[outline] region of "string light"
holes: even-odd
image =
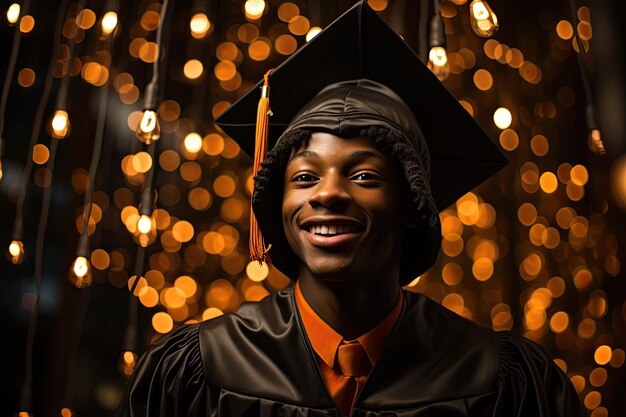
[[[486,0],[473,0],[470,4],[470,20],[472,29],[478,36],[485,37],[490,37],[497,31],[499,27],[497,18]]]
[[[132,374],[133,368],[136,362],[136,354],[131,350],[125,350],[121,355],[121,357],[122,365],[127,364],[131,365],[130,366],[126,368],[122,367],[122,371],[125,375],[129,375]],[[465,232],[466,236],[464,236],[466,243],[468,243],[469,243],[469,239],[468,241],[467,236],[468,230],[471,234],[472,233],[471,229],[468,227]],[[410,285],[414,286],[419,284],[419,278],[418,278],[410,284]],[[235,289],[234,292],[235,296],[241,297],[242,296],[237,294],[239,294],[238,289]],[[458,58],[452,54],[452,64],[455,64],[455,58]],[[593,129],[597,131],[597,136],[599,140],[600,138],[600,131],[596,129]],[[155,218],[157,221],[157,223],[160,222],[160,217],[157,217],[155,212]],[[591,131],[589,137],[590,142],[592,139],[592,133],[595,131]],[[480,106],[484,104],[480,103],[479,102],[479,106],[476,106],[475,104],[474,108],[480,108]],[[95,260],[95,259],[94,260],[94,265],[98,266]],[[185,143],[185,149],[186,147],[188,151],[187,144]],[[127,355],[129,355],[128,358],[132,360],[127,360]],[[73,117],[78,117],[74,114],[73,112]],[[424,285],[424,281],[420,284],[423,285]],[[494,121],[496,120],[495,117],[495,113],[494,116]],[[470,245],[468,244],[467,246],[469,249]],[[137,279],[136,281],[138,282],[141,280]],[[538,279],[534,282],[539,282]],[[227,307],[230,309],[232,308],[232,304],[231,307]],[[150,262],[152,262],[152,258],[151,257]],[[232,299],[228,298],[227,301]],[[307,41],[308,39],[308,33],[307,35]],[[445,49],[443,49],[443,50],[445,54]],[[623,182],[623,184],[626,184],[626,182]],[[467,274],[465,278],[466,280],[467,278]],[[129,372],[126,372],[126,370],[129,370]],[[186,142],[187,137],[186,139],[185,137],[185,142]],[[161,230],[166,230],[164,229],[158,229]],[[130,297],[133,298],[138,298],[136,297]],[[432,53],[432,49],[431,47],[431,51]],[[429,57],[430,59],[430,55],[429,53]],[[453,65],[453,69],[454,71],[454,67]],[[217,232],[213,232],[211,233],[215,233]],[[181,251],[181,255],[182,257],[182,253]],[[464,256],[463,254],[460,256]],[[465,267],[462,269],[466,269]],[[182,319],[180,322],[182,323]],[[165,114],[163,113],[162,113],[163,115]],[[463,227],[462,224],[461,227]],[[197,319],[197,314],[196,317]]]
[[[11,262],[14,264],[18,264],[22,262],[24,258],[24,246],[22,240],[13,240],[9,246],[9,253],[11,257]]]
[[[7,19],[10,25],[14,24],[18,21],[20,14],[20,5],[17,3],[13,3],[8,9],[6,13],[6,14]]]
[[[202,138],[197,132],[192,132],[186,135],[183,143],[186,150],[191,153],[198,153],[202,148]]]
[[[602,156],[606,154],[606,152],[601,136],[596,117],[594,105],[594,97],[586,63],[585,64],[586,51],[578,29],[579,24],[576,24],[579,17],[575,1],[569,0],[569,6],[573,25],[576,30],[573,30],[575,43],[574,46],[578,46],[576,54],[584,92],[586,100],[585,111],[586,124],[588,132],[587,136],[589,148],[595,153]]]
[[[62,139],[66,137],[69,131],[70,125],[69,117],[67,111],[58,109],[54,113],[51,120],[50,124],[51,128],[51,134],[54,138],[58,139]]]
[[[72,417],[75,415],[73,411],[69,408],[67,407],[65,407],[60,410],[61,417]]]
[[[439,2],[436,0],[433,5],[433,11],[434,13],[430,20],[429,39],[429,48],[430,46],[429,57],[427,67],[436,75],[438,79],[443,80],[449,76],[449,66],[446,47],[445,27],[439,11]]]
[[[146,215],[141,215],[138,220],[137,223],[137,230],[141,233],[146,234],[150,232],[153,227],[154,221],[150,216]]]
[[[118,22],[118,18],[117,13],[113,12],[114,11],[110,11],[105,13],[102,19],[101,24],[102,32],[104,35],[108,35],[112,33],[116,29]]]
[[[80,288],[85,288],[91,285],[92,281],[92,268],[91,263],[86,257],[82,256],[78,256],[74,261],[71,266],[69,276],[70,281],[75,287]]]
[[[266,5],[264,0],[247,0],[244,7],[246,17],[253,20],[260,18],[263,14]]]
[[[157,113],[156,113],[159,82],[159,64],[160,60],[158,55],[161,49],[161,40],[168,0],[164,0],[162,5],[159,25],[156,36],[156,44],[157,56],[152,67],[152,76],[145,90],[144,103],[144,108],[143,113],[135,132],[138,140],[144,144],[149,145],[159,140],[161,131]]]
[[[206,36],[211,28],[211,23],[206,14],[204,13],[197,13],[192,16],[189,24],[192,36],[197,39],[204,38],[202,37]]]
[[[312,26],[307,33],[305,38],[308,43],[311,40],[318,34],[322,31],[322,28],[317,26]]]
[[[144,185],[144,189],[142,190],[138,212],[139,216],[135,225],[135,231],[133,235],[137,240],[140,246],[144,248],[151,244],[156,238],[156,220],[152,215],[154,207],[155,195],[154,191],[147,184],[151,181],[151,177]],[[150,174],[154,173],[154,168],[151,169]]]
[[[148,145],[159,140],[160,136],[160,126],[157,113],[152,109],[145,109],[140,120],[140,122],[136,130],[136,136],[139,141]]]
[[[137,359],[137,355],[135,352],[127,350],[122,353],[121,358],[121,370],[124,375],[128,377],[132,375]]]
[[[603,142],[601,137],[601,133],[599,129],[592,129],[588,135],[588,145],[591,150],[595,153],[599,155],[604,156],[606,153]]]
[[[429,59],[427,65],[430,70],[441,80],[446,79],[449,75],[449,66],[447,54],[446,49],[442,47],[437,46],[431,48],[429,54]]]
[[[506,129],[511,125],[512,121],[512,114],[508,109],[504,107],[500,107],[495,111],[493,116],[494,122],[498,128],[502,129]]]

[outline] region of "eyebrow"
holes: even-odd
[[[384,160],[386,159],[381,153],[374,151],[368,151],[362,150],[364,151],[356,151],[349,155],[349,159],[352,160],[360,160],[370,158],[376,158]]]
[[[288,162],[292,161],[296,159],[302,158],[317,159],[321,159],[320,155],[314,152],[310,151],[302,151],[297,153],[290,158],[289,158]]]
[[[348,156],[348,159],[353,160],[360,160],[370,158],[376,158],[384,160],[386,159],[381,153],[374,151],[368,151],[365,150],[361,151],[356,151],[352,153]],[[290,161],[301,158],[321,159],[320,155],[315,152],[311,151],[301,151],[292,156],[289,160]]]

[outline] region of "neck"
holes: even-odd
[[[302,271],[299,278],[299,285],[304,297],[316,314],[347,340],[355,339],[373,328],[389,314],[397,301],[399,284],[397,274],[386,274],[386,279],[378,279],[344,282],[339,283],[322,279]]]

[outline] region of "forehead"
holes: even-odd
[[[361,157],[368,156],[381,159],[392,164],[392,159],[379,149],[372,139],[358,136],[350,138],[344,138],[325,132],[314,132],[309,138],[303,141],[296,147],[292,148],[289,161],[303,157],[315,158],[317,156],[325,158],[344,158],[354,156],[356,152]]]

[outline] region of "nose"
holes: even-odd
[[[347,189],[347,185],[342,177],[339,173],[330,173],[321,178],[315,187],[309,198],[309,204],[313,207],[317,207],[321,206],[326,208],[339,209],[349,206],[352,201],[352,196]]]

